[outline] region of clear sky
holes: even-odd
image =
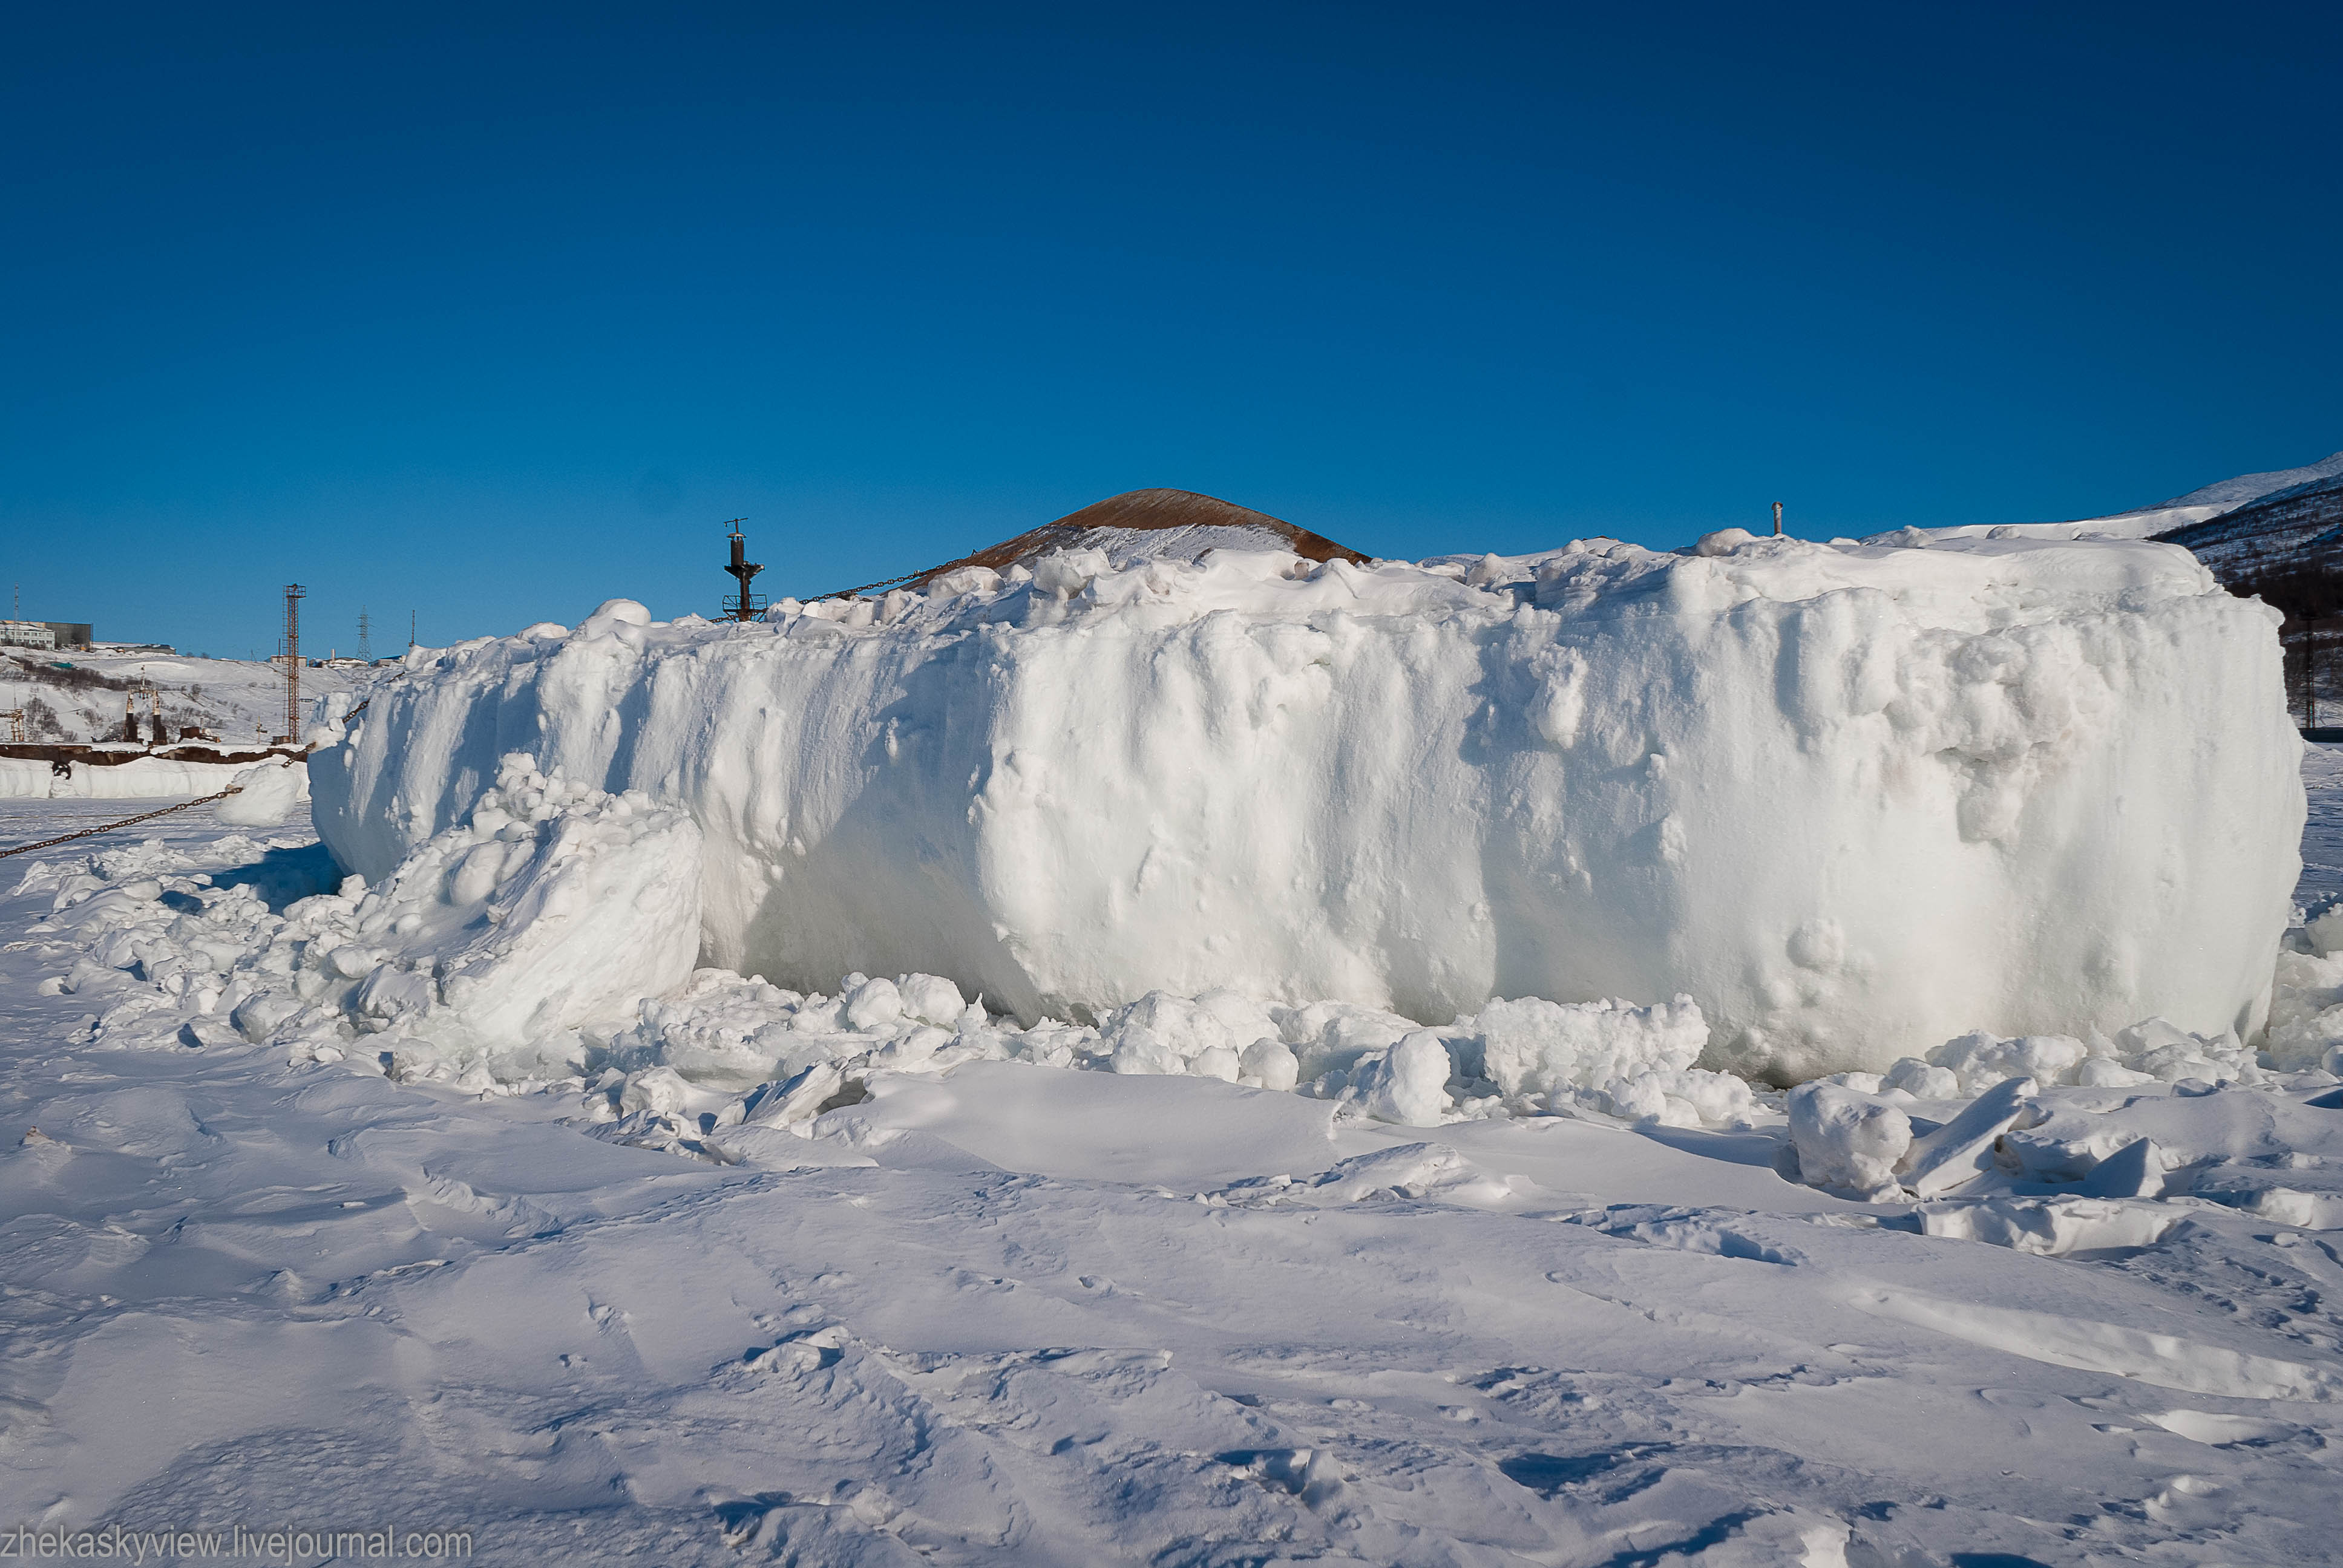
[[[1799,533],[2094,515],[2343,448],[2343,232],[2337,6],[1097,5],[1077,5],[15,6],[0,36],[0,566],[29,614],[228,655],[269,649],[284,581],[310,586],[307,644],[348,646],[362,602],[402,647],[410,609],[426,643],[579,618],[606,596],[712,614],[725,591],[720,520],[744,513],[766,590],[813,593],[934,563],[1126,488],[1167,485],[1223,496],[1384,556],[1536,548],[1601,532],[1666,546],[1785,504]]]

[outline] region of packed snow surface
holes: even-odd
[[[1439,1028],[1355,1002],[1156,991],[1087,1021],[1009,1018],[936,973],[848,974],[816,994],[691,963],[699,850],[697,820],[674,800],[605,789],[507,752],[461,816],[370,879],[349,876],[303,831],[221,824],[213,807],[5,863],[0,888],[0,1527],[147,1548],[162,1531],[313,1532],[269,1560],[369,1560],[314,1533],[391,1532],[486,1562],[1558,1564],[2295,1563],[2333,1560],[2343,1434],[2343,915],[2287,931],[2266,1040],[2147,1019],[2097,1037],[1966,1031],[1885,1065],[1775,1093],[1693,1066],[1709,1030],[1697,1002],[1492,1000]],[[35,800],[0,808],[0,848],[104,818],[87,802]]]
[[[760,624],[663,623],[617,599],[583,623],[413,654],[311,763],[317,825],[339,862],[375,882],[472,815],[513,756],[569,786],[671,807],[699,834],[700,962],[812,995],[849,973],[935,976],[1028,1028],[1055,1017],[1103,1024],[1148,997],[1232,993],[1256,1010],[1338,1003],[1457,1035],[1494,1000],[1695,1010],[1707,1037],[1697,1065],[1793,1081],[1835,1070],[1881,1070],[1970,1031],[2101,1040],[2152,1016],[2208,1040],[2258,1030],[2296,873],[2304,802],[2271,612],[2223,593],[2187,553],[2166,547],[1980,539],[1923,548],[1753,539],[1735,529],[1681,555],[1600,541],[1534,557],[1357,566],[1257,551],[1119,565],[1101,551],[1059,552],[1003,576],[974,567],[878,600],[784,603]],[[1374,1090],[1391,1106],[1424,1104],[1435,1062],[1393,1039]],[[1499,1053],[1519,1098],[1574,1073]],[[1245,1022],[1217,1050],[1242,1052],[1288,1030]]]

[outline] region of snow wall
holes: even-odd
[[[1497,997],[1695,999],[1715,1028],[1703,1064],[1787,1081],[1921,1054],[1964,1031],[2090,1036],[2155,1016],[2207,1034],[2259,1028],[2297,876],[2304,800],[2272,610],[2226,594],[2184,550],[2148,543],[1967,540],[1925,548],[1753,538],[1734,529],[1681,555],[1600,540],[1539,556],[1354,566],[1262,552],[1118,565],[1096,550],[1056,555],[1002,578],[976,567],[881,601],[782,602],[760,623],[661,622],[617,599],[582,624],[420,651],[311,762],[317,826],[341,863],[372,879],[467,813],[517,751],[575,782],[681,805],[699,829],[702,960],[811,990],[849,971],[938,973],[1028,1020],[1222,986],[1278,1000],[1347,1000],[1442,1024]]]

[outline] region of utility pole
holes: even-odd
[[[1773,503],[1773,532],[1775,537],[1784,537],[1783,517],[1784,504],[1778,500]]]
[[[298,602],[307,595],[304,586],[295,583],[285,586],[285,622],[284,654],[286,664],[286,727],[284,739],[287,744],[297,744],[300,737],[300,699],[299,696],[301,660],[299,647]]]
[[[410,613],[410,635],[407,646],[410,649],[417,646],[416,636],[416,612],[411,608]]]

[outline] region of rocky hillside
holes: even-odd
[[[2343,475],[2288,487],[2207,520],[2170,529],[2153,537],[2190,549],[2226,583],[2243,591],[2258,591],[2283,608],[2306,598],[2299,608],[2309,614],[2328,615],[2341,608],[2322,587],[2343,578]]]

